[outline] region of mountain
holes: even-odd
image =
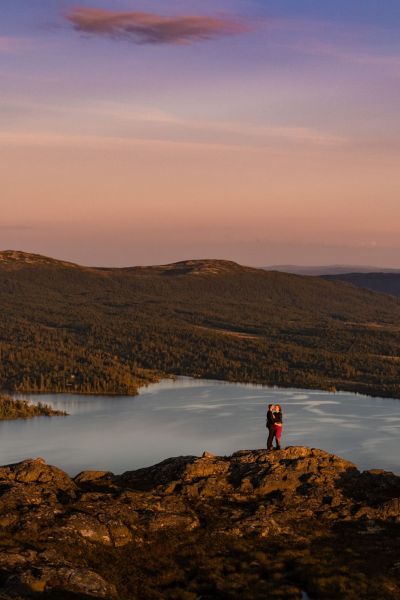
[[[395,296],[400,296],[400,273],[385,273],[379,272],[363,273],[354,272],[350,273],[337,275],[324,276],[325,279],[333,281],[342,281],[348,283],[350,283],[355,286],[369,289],[377,292],[394,295]]]
[[[23,252],[21,251],[8,250],[0,252],[0,265],[2,268],[11,270],[20,268],[31,265],[33,266],[42,265],[58,265],[68,267],[79,267],[76,264],[54,259],[37,254]]]
[[[371,394],[400,397],[399,356],[400,300],[345,283],[244,267],[230,261],[212,260],[191,260],[160,266],[120,268],[92,268],[25,253],[8,251],[0,254],[0,388],[6,391],[69,391],[97,393],[135,394],[140,386],[166,375],[181,375],[298,387],[353,390]]]
[[[266,270],[271,271],[276,271],[301,275],[315,276],[332,275],[338,275],[352,273],[374,273],[378,272],[383,273],[400,273],[400,269],[379,268],[370,266],[339,265],[311,266],[289,265],[272,265],[274,266],[262,267]]]
[[[318,449],[290,447],[281,451],[241,450],[230,456],[218,457],[205,452],[202,457],[184,456],[167,459],[156,465],[118,475],[102,471],[84,471],[72,479],[66,473],[36,458],[0,468],[2,541],[0,550],[1,598],[5,600],[42,597],[48,600],[143,600],[147,599],[184,600],[200,599],[295,600],[310,598],[321,600],[397,600],[400,596],[399,558],[400,549],[399,524],[400,477],[380,470],[360,472],[352,463]]]

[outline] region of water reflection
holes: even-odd
[[[0,461],[2,465],[30,456],[40,456],[73,474],[84,469],[107,469],[117,472],[149,465],[167,457],[188,454],[199,455],[205,450],[219,454],[229,454],[239,449],[265,447],[266,438],[265,421],[266,404],[273,402],[282,404],[284,411],[284,445],[304,445],[323,448],[356,462],[361,468],[383,468],[400,472],[400,401],[367,397],[348,393],[333,394],[319,391],[288,390],[183,378],[176,381],[167,380],[143,389],[138,397],[113,397],[58,395],[29,396],[34,401],[44,401],[71,414],[66,418],[44,418],[0,423]]]

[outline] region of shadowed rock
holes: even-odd
[[[229,457],[219,457],[205,452],[201,459],[194,456],[171,458],[151,467],[116,475],[102,471],[85,471],[72,479],[61,470],[48,465],[41,459],[32,459],[0,468],[0,523],[2,534],[0,557],[0,598],[27,597],[37,594],[56,599],[67,593],[83,597],[132,599],[141,598],[248,598],[299,599],[305,589],[310,598],[386,598],[391,600],[400,597],[400,566],[398,562],[400,521],[400,477],[383,471],[359,472],[353,463],[317,449],[290,447],[282,451],[242,450]],[[371,547],[384,548],[384,560],[377,559]]]

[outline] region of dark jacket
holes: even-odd
[[[282,424],[283,422],[282,412],[275,412],[274,415],[274,422],[278,424]]]
[[[274,418],[274,413],[270,410],[267,411],[267,416],[266,427],[269,428],[273,426],[275,421]]]

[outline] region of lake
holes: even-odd
[[[44,394],[27,396],[34,402],[42,401],[69,413],[68,417],[41,417],[28,420],[6,421],[0,423],[0,464],[8,464],[29,457],[40,457],[73,475],[84,469],[110,470],[116,473],[150,465],[169,457],[188,454],[201,455],[204,450],[223,455],[242,449],[261,448],[266,444],[265,414],[268,402],[282,404],[284,418],[283,445],[303,445],[320,448],[340,455],[354,462],[361,468],[382,468],[400,473],[400,400],[373,398],[357,394],[277,388],[185,378],[166,380],[142,389],[138,397],[115,397],[65,394]]]

